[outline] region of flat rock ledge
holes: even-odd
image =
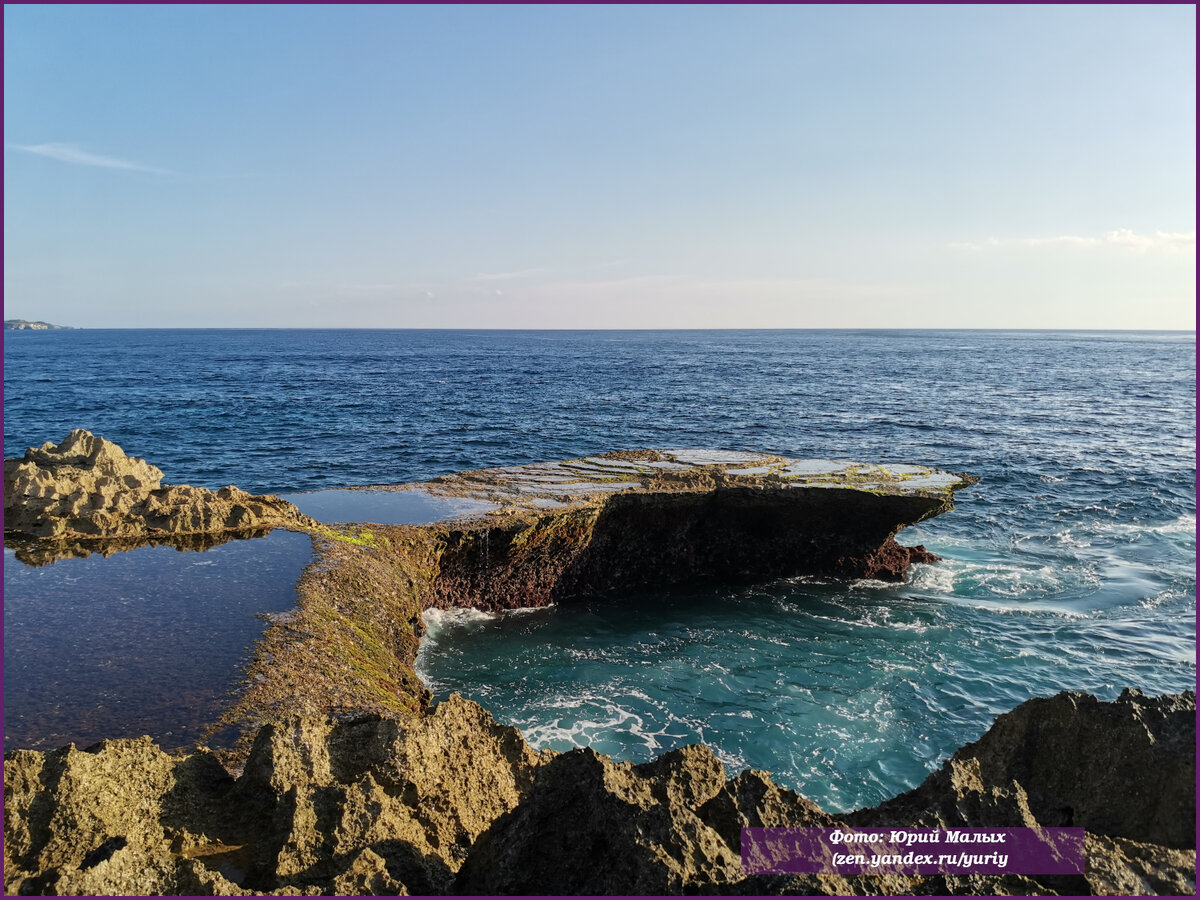
[[[543,605],[565,596],[693,582],[728,582],[802,575],[901,581],[910,564],[937,560],[922,547],[904,547],[893,539],[901,528],[953,509],[953,493],[977,481],[970,476],[913,465],[885,465],[825,459],[800,460],[766,453],[678,449],[622,451],[563,461],[465,472],[406,487],[438,496],[494,505],[492,512],[447,532],[435,605],[495,610]]]
[[[710,748],[685,746],[640,765],[619,762],[585,749],[562,754],[532,751],[515,728],[499,725],[478,705],[454,695],[422,719],[292,717],[261,729],[242,771],[232,774],[207,751],[172,758],[145,737],[49,752],[15,751],[5,754],[4,880],[7,894],[160,895],[636,894],[1029,895],[1193,895],[1195,886],[1195,694],[1150,697],[1128,689],[1113,703],[1075,692],[1029,701],[999,719],[979,741],[965,746],[916,789],[873,808],[833,816],[753,769],[729,778]],[[740,865],[740,828],[840,824],[863,826],[1080,826],[1087,829],[1087,874],[1075,876],[787,876],[745,875]]]
[[[4,460],[4,526],[6,535],[67,542],[83,539],[154,538],[255,531],[277,526],[305,527],[316,525],[289,503],[273,495],[253,495],[229,485],[215,492],[185,485],[162,485],[163,472],[139,457],[128,457],[119,446],[83,429],[72,431],[58,446],[50,442],[28,450],[23,457]]]

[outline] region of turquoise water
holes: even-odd
[[[1195,607],[1181,566],[1176,589],[1148,590],[1141,601],[1123,604],[1117,594],[1139,587],[1135,570],[1105,590],[1098,570],[1015,563],[959,543],[938,543],[933,522],[918,536],[945,558],[938,565],[916,566],[909,584],[822,584],[793,579],[755,587],[623,596],[500,617],[474,612],[430,613],[418,670],[440,697],[459,690],[519,727],[535,745],[563,750],[582,745],[638,762],[682,744],[700,741],[713,745],[728,769],[761,768],[832,811],[876,803],[912,786],[964,742],[979,737],[996,715],[1032,697],[1075,688],[1113,699],[1126,684],[1154,693],[1190,688],[1195,679]],[[1162,529],[1123,533],[1116,540],[1194,553],[1194,521],[1182,521]]]
[[[426,614],[432,629],[423,646],[419,671],[439,696],[459,690],[520,727],[534,744],[562,750],[585,745],[637,762],[695,740],[713,745],[729,769],[760,768],[829,809],[842,811],[877,802],[913,786],[962,743],[979,737],[996,715],[1031,697],[1074,688],[1112,699],[1127,685],[1158,694],[1194,685],[1195,659],[1194,518],[1184,517],[1161,526],[1135,527],[1099,522],[1046,537],[1039,546],[1001,553],[963,539],[939,538],[936,520],[902,535],[944,556],[939,564],[916,566],[907,585],[825,584],[793,579],[755,587],[624,596],[501,617],[468,612]]]
[[[459,690],[521,727],[536,744],[561,748],[584,743],[637,761],[687,741],[708,740],[732,767],[755,766],[833,808],[848,809],[913,786],[952,749],[981,735],[994,716],[1027,698],[1073,687],[1113,698],[1125,685],[1161,693],[1195,685],[1195,336],[1191,333],[990,332],[625,332],[83,331],[5,334],[5,455],[86,426],[162,467],[168,481],[284,492],[425,480],[452,471],[584,456],[623,447],[698,447],[759,450],[794,456],[929,465],[979,476],[980,483],[958,494],[958,509],[899,535],[945,557],[897,586],[787,582],[734,590],[617,597],[495,620],[467,614],[433,617],[420,668],[439,696]]]

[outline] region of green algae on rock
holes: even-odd
[[[432,605],[490,610],[539,606],[570,598],[644,587],[704,582],[729,582],[803,575],[901,580],[909,563],[935,561],[923,548],[902,547],[893,538],[901,528],[952,509],[954,492],[975,482],[972,477],[915,466],[887,466],[823,460],[798,460],[767,454],[704,450],[618,451],[574,460],[458,473],[404,489],[492,504],[492,511],[438,526],[442,546]]]
[[[430,696],[413,672],[424,609],[468,607],[489,611],[542,606],[611,592],[699,582],[730,583],[800,575],[900,580],[909,564],[936,560],[921,547],[903,547],[893,539],[900,528],[952,509],[953,492],[974,482],[971,477],[913,466],[882,466],[726,451],[617,451],[576,460],[460,473],[426,483],[363,489],[364,510],[380,511],[379,494],[388,490],[458,500],[471,512],[423,525],[386,525],[354,520],[354,492],[340,491],[339,511],[351,524],[309,528],[318,539],[319,558],[300,581],[298,612],[273,623],[259,644],[242,693],[224,723],[239,725],[246,733],[284,713],[334,710],[344,714],[420,715]]]

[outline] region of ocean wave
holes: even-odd
[[[1094,563],[1075,560],[1036,565],[1015,561],[992,560],[980,562],[948,557],[936,565],[915,567],[910,587],[958,600],[1043,601],[1049,599],[1059,602],[1089,595],[1102,583]]]
[[[432,608],[424,610],[421,617],[426,629],[426,638],[435,640],[447,630],[481,625],[497,621],[502,617],[498,614],[482,611],[471,608],[457,607],[449,609],[440,609]]]
[[[1151,526],[1132,524],[1128,525],[1112,524],[1107,526],[1107,530],[1120,531],[1140,531],[1145,533],[1166,535],[1173,534],[1189,534],[1195,537],[1196,531],[1196,515],[1182,515],[1173,521],[1159,525]]]
[[[535,705],[536,717],[517,717],[517,723],[528,742],[536,749],[550,748],[559,750],[592,747],[599,752],[613,753],[613,745],[618,744],[627,748],[631,744],[643,755],[648,758],[673,747],[690,736],[690,730],[675,716],[667,715],[664,721],[656,721],[649,710],[620,703],[620,697],[591,693],[580,696],[552,695],[540,698]],[[633,692],[628,697],[643,706],[649,699],[646,695]]]

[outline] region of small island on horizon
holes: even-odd
[[[30,321],[22,319],[8,319],[4,321],[4,331],[17,330],[35,330],[39,331],[48,330],[76,330],[71,326],[66,326],[48,323],[41,321]]]

